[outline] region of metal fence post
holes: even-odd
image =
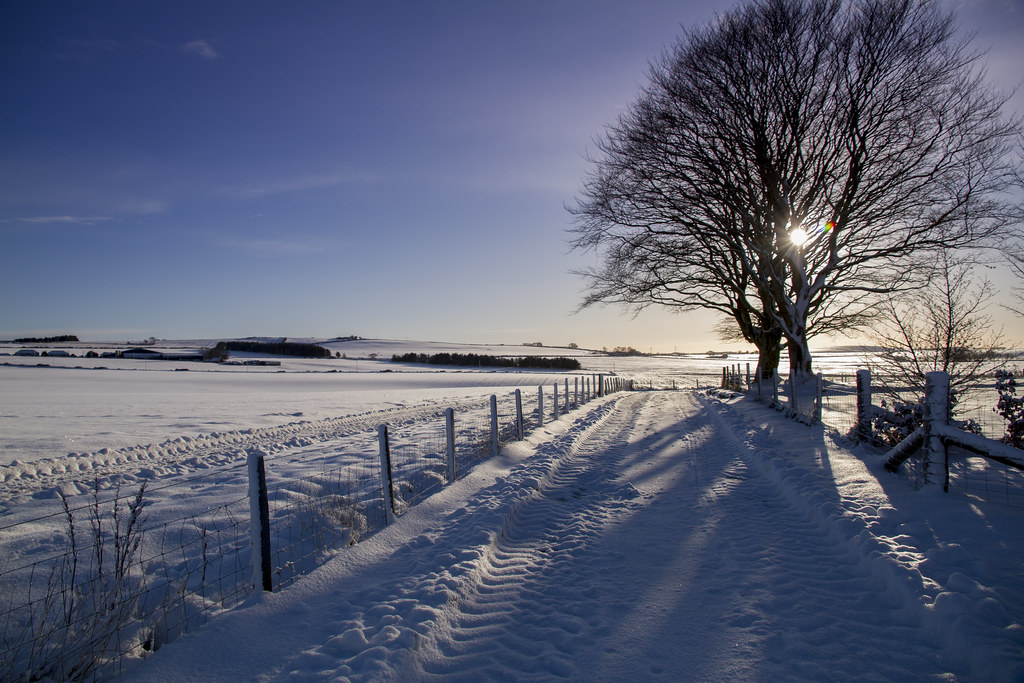
[[[248,490],[250,509],[253,576],[253,584],[262,586],[263,591],[272,592],[272,563],[270,541],[269,507],[264,458],[264,453],[255,450],[248,453],[247,460],[249,477]]]
[[[456,478],[455,459],[455,443],[454,420],[454,409],[450,407],[445,410],[447,445],[447,479],[448,483],[454,482]]]
[[[394,523],[396,517],[393,478],[387,425],[379,425],[378,430],[378,437],[381,473],[381,484],[382,498],[384,505],[386,525]]]

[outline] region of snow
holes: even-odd
[[[1019,507],[923,489],[884,471],[880,455],[851,445],[823,427],[806,427],[746,398],[712,398],[685,390],[617,393],[550,422],[398,517],[396,523],[338,552],[327,563],[277,593],[259,595],[124,669],[123,678],[134,681],[253,680],[965,680],[1024,680],[1024,528]],[[206,504],[245,488],[244,471],[232,466],[257,450],[275,459],[276,474],[287,477],[361,439],[376,439],[371,429],[384,420],[412,425],[454,403],[482,407],[489,393],[559,381],[563,374],[448,372],[309,372],[286,367],[286,373],[120,371],[0,367],[7,431],[0,432],[0,447],[10,450],[12,440],[44,442],[55,425],[92,424],[86,453],[62,455],[58,438],[45,457],[0,467],[0,539],[9,558],[54,549],[61,538],[36,518],[18,538],[7,524],[32,519],[60,505],[48,492],[60,487],[85,491],[89,482],[130,485],[154,474],[170,488],[154,493],[149,515],[178,500],[171,483],[202,470],[204,485],[188,484],[188,498]],[[684,375],[676,359],[594,359],[593,371],[606,371],[603,361],[637,373]]]

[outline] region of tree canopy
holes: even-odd
[[[582,306],[611,302],[634,307],[657,305],[718,310],[729,317],[742,337],[760,349],[763,369],[777,365],[782,342],[789,348],[791,372],[800,377],[811,373],[810,337],[860,327],[877,314],[879,298],[910,283],[910,275],[933,264],[935,249],[977,245],[1020,221],[1004,192],[1012,182],[1021,122],[1002,115],[1007,96],[988,84],[968,40],[958,37],[953,17],[926,0],[751,0],[706,25],[688,31],[650,67],[649,81],[638,97],[597,142],[598,153],[575,206],[574,248],[600,252],[600,265],[583,273],[590,286]]]

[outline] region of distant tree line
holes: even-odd
[[[514,358],[475,354],[439,353],[431,355],[420,353],[407,353],[402,355],[394,354],[392,362],[481,367],[495,367],[541,369],[572,370],[578,370],[582,367],[577,359],[562,357],[549,357],[531,356]]]
[[[331,358],[331,352],[318,344],[281,341],[271,342],[233,340],[220,342],[212,349],[216,352],[238,351],[243,352],[266,353],[277,355],[312,358]]]
[[[79,340],[76,335],[59,335],[61,336],[45,337],[28,337],[15,339],[13,343],[61,343],[78,342]]]

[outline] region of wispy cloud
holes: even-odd
[[[370,173],[346,172],[298,175],[292,177],[276,179],[256,186],[249,186],[237,192],[238,196],[258,196],[273,195],[338,186],[351,183],[373,182],[378,177]]]
[[[184,44],[181,48],[184,53],[190,55],[199,57],[210,60],[215,60],[219,58],[219,54],[207,40],[196,40]]]
[[[16,222],[34,224],[70,224],[93,225],[100,222],[111,220],[110,216],[85,216],[63,215],[45,216],[23,217],[3,221],[6,222]]]
[[[227,248],[252,253],[267,255],[300,255],[321,254],[333,250],[336,246],[334,240],[327,238],[289,238],[285,239],[232,237],[221,239],[221,245]]]

